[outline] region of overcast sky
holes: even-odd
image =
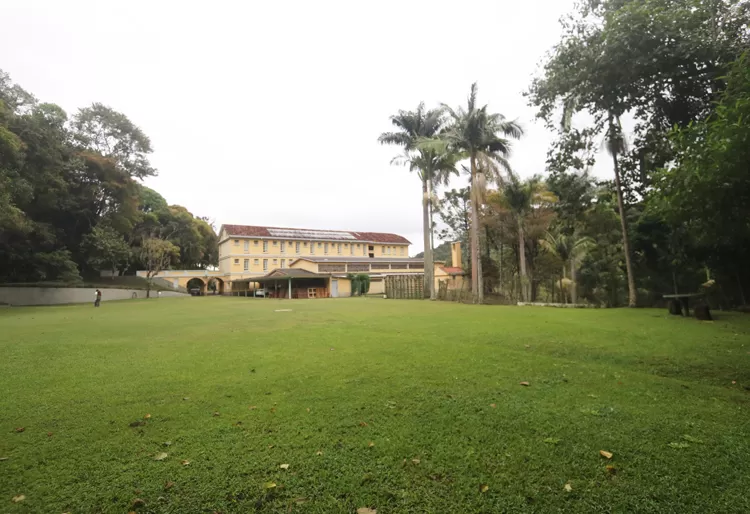
[[[399,150],[377,144],[378,134],[390,129],[388,117],[401,109],[414,109],[421,100],[434,107],[441,101],[454,106],[464,103],[472,82],[479,82],[479,101],[523,124],[527,135],[515,145],[511,163],[521,175],[542,173],[550,137],[521,96],[545,52],[559,39],[558,17],[572,8],[572,0],[497,1],[380,0],[376,2],[340,1],[215,1],[210,2],[30,0],[0,4],[0,66],[18,83],[41,100],[59,104],[70,114],[96,100],[124,113],[150,136],[154,150],[151,160],[160,175],[146,181],[171,203],[183,205],[196,215],[211,217],[217,225],[226,223],[402,233],[413,242],[412,252],[421,251],[421,189],[418,177],[388,163]],[[461,187],[467,180],[462,177],[452,184]]]

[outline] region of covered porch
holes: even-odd
[[[256,283],[265,290],[265,298],[296,299],[327,298],[331,296],[331,276],[314,273],[303,269],[288,268],[275,270],[266,276],[238,281],[234,283],[251,282]]]

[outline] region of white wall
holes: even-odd
[[[96,288],[57,288],[35,287],[0,287],[0,303],[20,306],[25,305],[51,305],[81,303],[94,303]],[[102,301],[121,300],[146,297],[146,291],[129,289],[101,289],[102,295]],[[160,297],[189,296],[184,294],[170,291],[162,291]],[[157,298],[157,291],[151,291],[152,298]]]

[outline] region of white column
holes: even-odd
[[[288,298],[291,299],[292,297],[292,280],[293,279],[289,278],[288,283]]]

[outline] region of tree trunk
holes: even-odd
[[[520,291],[521,301],[528,301],[529,296],[527,292],[527,272],[526,267],[525,236],[522,222],[519,218],[518,223],[519,249],[519,267],[521,283]]]
[[[633,273],[632,266],[630,248],[625,211],[622,189],[620,178],[619,165],[617,153],[613,152],[613,158],[615,181],[618,203],[618,207],[621,221],[622,235],[628,285],[628,303],[629,307],[636,307],[637,295]]]
[[[424,297],[429,297],[430,293],[428,266],[428,261],[430,253],[429,230],[429,215],[427,199],[428,186],[426,176],[422,182],[422,193],[423,215],[423,233],[424,255],[424,261],[425,263],[423,289]]]
[[[576,272],[575,259],[571,259],[571,303],[575,305],[577,302],[577,291],[576,276]]]
[[[560,286],[562,294],[562,302],[560,303],[564,303],[567,304],[567,295],[564,289],[564,280],[566,277],[566,268],[565,264],[563,264],[562,269],[562,273],[560,282]]]
[[[475,303],[483,303],[483,286],[481,274],[481,266],[479,242],[479,232],[478,199],[479,193],[476,181],[477,172],[475,155],[471,155],[470,159],[471,179],[471,229],[470,234],[472,271],[471,269],[472,291]]]
[[[427,196],[425,201],[427,206],[428,214],[428,243],[429,253],[425,250],[425,275],[429,283],[428,287],[429,291],[429,298],[432,300],[436,300],[436,296],[434,274],[434,256],[433,233],[432,193],[432,174],[430,173],[427,177]]]

